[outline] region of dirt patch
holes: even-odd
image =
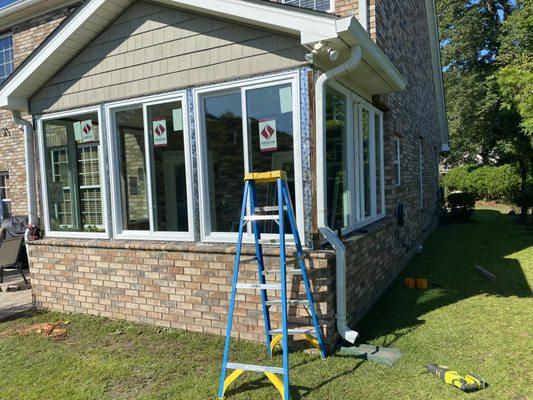
[[[67,330],[62,323],[40,323],[16,329],[12,329],[2,333],[0,337],[12,337],[16,335],[42,334],[43,336],[48,337],[59,340],[64,339],[68,336]]]

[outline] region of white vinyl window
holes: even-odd
[[[109,237],[107,228],[104,163],[102,145],[102,128],[99,108],[89,108],[77,111],[53,114],[38,118],[39,141],[44,215],[46,232],[48,236],[91,238],[104,238]]]
[[[11,34],[0,36],[0,84],[6,80],[10,76],[13,71],[14,67],[13,58],[13,38]]]
[[[333,12],[335,8],[334,0],[281,0],[282,3],[299,7],[304,8],[310,9],[318,11],[329,12]]]
[[[419,179],[420,201],[420,208],[424,208],[424,166],[423,141],[421,138],[419,141]]]
[[[297,71],[196,89],[194,93],[196,110],[199,175],[201,233],[203,241],[227,242],[234,241],[238,232],[245,173],[283,170],[287,171],[289,187],[295,206],[298,229],[303,235],[303,202],[302,197],[299,92],[299,81]],[[275,183],[257,187],[256,206],[273,206],[277,204]],[[277,224],[269,221],[261,224],[260,228],[265,237],[279,233]],[[251,225],[244,240],[252,240]],[[290,228],[287,223],[285,232],[290,233]]]
[[[186,95],[183,91],[176,94],[155,96],[110,104],[106,106],[107,110],[111,176],[114,236],[126,239],[171,240],[180,240],[189,241],[194,239],[194,224],[193,219],[191,150],[189,138]]]
[[[330,228],[346,233],[375,221],[385,216],[384,168],[383,145],[383,113],[339,84],[331,83],[326,92],[326,192],[324,197],[327,223]]]
[[[6,171],[1,171],[0,174],[0,220],[8,218],[11,216],[11,201],[9,197],[9,173]]]
[[[401,185],[401,145],[400,138],[398,137],[394,137],[393,139],[394,143],[394,147],[393,152],[394,150],[393,159],[393,181],[395,186],[397,187]]]

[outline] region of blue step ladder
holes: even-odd
[[[268,172],[246,174],[234,268],[231,296],[218,398],[222,400],[227,389],[245,371],[264,373],[279,392],[283,400],[290,400],[289,359],[289,336],[302,336],[320,351],[322,358],[326,358],[326,350],[316,313],[314,301],[305,265],[305,260],[287,183],[287,177],[285,171],[272,171]],[[271,356],[276,346],[280,344],[283,354],[283,367],[242,364],[229,361],[232,326],[235,302],[238,289],[254,289],[260,291],[264,318],[267,354]],[[280,270],[266,270],[264,265],[262,244],[272,242],[261,240],[260,222],[273,221],[279,225]],[[313,328],[288,328],[288,305],[306,307],[312,316]],[[266,184],[274,182],[277,184],[278,206],[256,207],[256,184]],[[287,300],[287,276],[300,275],[304,284],[307,300]],[[244,230],[250,222],[252,226],[255,246],[255,257],[245,260],[241,259]],[[238,283],[240,264],[252,262],[257,263],[259,282],[247,283]],[[285,213],[289,221],[296,251],[293,268],[287,268],[286,252]],[[270,312],[271,307],[281,307],[282,319],[282,329],[271,329]],[[269,300],[268,291],[281,291],[281,299]],[[267,283],[266,277],[272,275],[280,275],[280,283]],[[234,371],[227,376],[228,370]]]

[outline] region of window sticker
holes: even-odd
[[[86,121],[81,121],[73,123],[74,127],[75,138],[76,142],[86,143],[87,142],[92,142],[96,141],[93,126],[92,120],[84,120]]]
[[[181,108],[177,108],[179,109],[174,109],[172,110],[173,118],[173,130],[176,131],[182,131],[183,129],[183,113]]]
[[[260,152],[273,152],[278,150],[277,139],[276,120],[274,119],[268,120],[260,120],[259,123]]]
[[[165,119],[161,119],[157,120],[153,120],[153,129],[154,147],[162,147],[166,146],[168,141],[166,121]]]
[[[287,86],[279,89],[280,107],[281,114],[282,113],[287,113],[292,111],[292,88],[291,86]]]

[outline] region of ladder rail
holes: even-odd
[[[311,313],[312,319],[320,349],[321,357],[326,359],[326,348],[316,312],[316,308],[310,285],[305,264],[305,260],[303,256],[303,250],[299,235],[294,234],[294,239],[297,252],[297,262],[302,272],[302,276],[309,304],[309,309]],[[291,227],[295,233],[296,226],[296,222],[294,213],[292,207],[288,207],[287,212]],[[286,181],[282,181],[285,190],[283,191],[285,200],[288,204],[292,204],[288,187]]]
[[[232,287],[229,311],[228,312],[228,317],[225,342],[222,368],[219,386],[219,398],[223,398],[225,390],[225,385],[231,340],[231,334],[233,322],[234,307],[237,291],[238,278],[244,231],[246,224],[244,220],[247,210],[248,196],[250,188],[249,182],[246,182],[245,184],[241,210],[241,215],[236,253],[234,264],[234,269],[232,281]]]

